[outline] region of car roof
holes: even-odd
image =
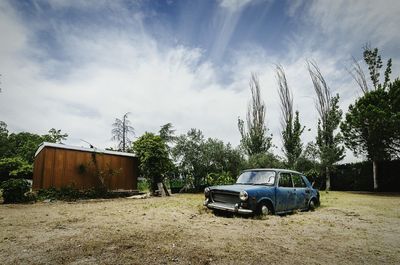
[[[303,175],[302,173],[292,170],[287,169],[271,168],[256,168],[252,169],[247,169],[242,171],[242,172],[253,171],[271,171],[280,172],[291,173],[295,173]]]

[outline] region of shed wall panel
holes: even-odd
[[[84,151],[71,150],[52,147],[45,147],[35,158],[34,166],[33,187],[35,189],[48,188],[52,187],[59,188],[67,186],[73,186],[79,189],[87,189],[95,187],[99,187],[102,183],[99,177],[103,177],[105,186],[110,190],[115,190],[119,189],[126,190],[133,190],[137,189],[138,166],[138,159],[134,157],[128,157],[109,154],[95,153]]]

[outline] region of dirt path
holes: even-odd
[[[322,207],[314,212],[303,212],[285,216],[271,216],[265,219],[245,218],[236,217],[232,218],[216,216],[202,206],[203,195],[178,195],[168,198],[134,199],[121,199],[75,202],[38,203],[31,205],[0,205],[0,264],[209,264],[362,264],[400,264],[400,196],[392,195],[381,196],[375,195],[331,192],[322,194]]]

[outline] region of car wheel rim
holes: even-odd
[[[315,206],[314,201],[311,201],[310,204],[310,209],[314,209]]]
[[[268,207],[265,205],[263,205],[261,209],[261,210],[262,215],[268,215],[269,211]]]

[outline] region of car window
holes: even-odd
[[[275,172],[273,171],[244,171],[238,178],[236,183],[239,184],[255,184],[255,185],[259,184],[270,185],[274,185],[275,181]]]
[[[282,187],[293,187],[292,181],[291,179],[291,175],[288,173],[280,173],[279,186]]]
[[[304,181],[301,176],[297,174],[293,174],[292,177],[293,183],[295,188],[296,187],[306,187],[306,185]]]

